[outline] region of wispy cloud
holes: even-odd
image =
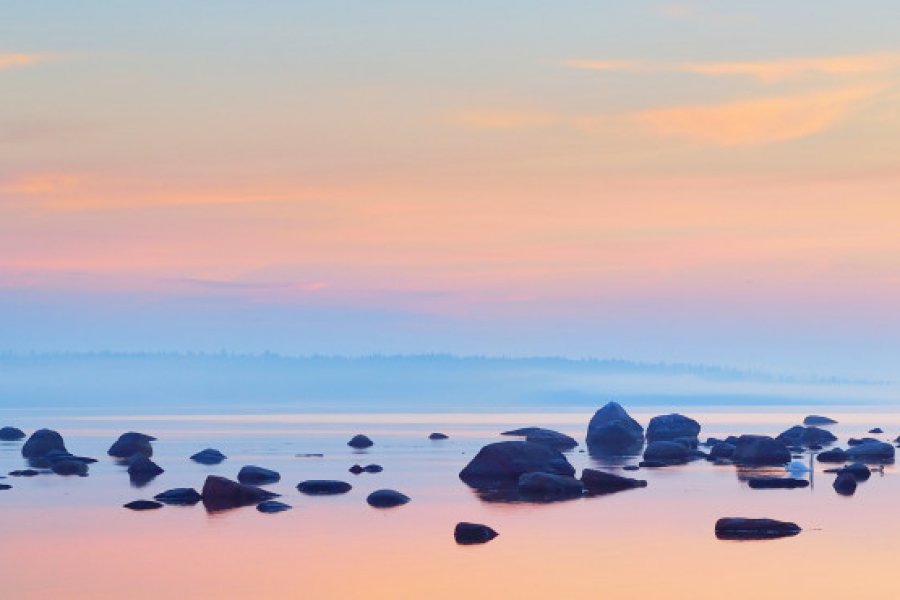
[[[0,193],[20,195],[39,195],[50,194],[64,190],[68,190],[79,184],[81,178],[77,175],[62,173],[42,173],[24,176],[5,184],[0,184]]]
[[[0,53],[0,70],[10,69],[20,67],[25,67],[50,60],[51,56],[46,54],[26,53]]]
[[[877,53],[823,57],[787,58],[770,60],[669,63],[631,60],[589,59],[572,59],[563,61],[562,65],[567,68],[584,70],[629,72],[636,73],[680,72],[711,76],[739,76],[750,77],[766,83],[777,82],[812,74],[841,76],[877,73],[900,69],[900,52],[882,52]]]
[[[852,88],[809,94],[759,99],[718,104],[678,106],[649,110],[632,114],[630,118],[655,133],[662,135],[682,136],[706,142],[727,146],[763,144],[805,137],[831,128],[862,102],[876,94],[882,88],[870,86]]]
[[[520,129],[550,126],[558,123],[562,120],[558,115],[546,112],[521,110],[499,111],[466,111],[455,114],[454,119],[457,123],[468,127],[480,129]]]

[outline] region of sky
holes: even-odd
[[[709,363],[792,372],[889,377],[900,360],[900,53],[897,2],[539,1],[115,2],[69,0],[57,2],[5,1],[0,22],[0,349],[11,351],[210,351],[356,354],[438,352],[467,354],[588,356]]]

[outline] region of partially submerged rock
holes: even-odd
[[[148,457],[152,456],[153,450],[150,442],[156,440],[156,438],[146,434],[135,432],[128,432],[121,435],[112,445],[108,450],[108,455],[113,457],[125,459],[131,457],[136,454],[141,454]]]
[[[9,476],[16,477],[33,477],[38,475],[42,472],[34,469],[25,469],[23,470],[15,470],[8,473]]]
[[[195,462],[206,465],[212,465],[219,464],[227,458],[223,453],[216,449],[211,448],[207,448],[191,456],[190,459]]]
[[[526,435],[526,441],[530,442],[543,444],[559,450],[569,450],[578,446],[578,442],[570,436],[554,430],[540,428],[536,428],[536,430],[532,431]]]
[[[884,432],[880,427],[876,427],[869,430],[868,433],[873,434],[883,434]]]
[[[540,472],[523,473],[519,478],[517,487],[520,495],[525,499],[547,501],[560,500],[581,497],[584,491],[584,484],[573,477]]]
[[[12,489],[12,486],[8,484],[0,484],[0,491],[4,491]]]
[[[411,501],[409,497],[395,490],[387,489],[381,489],[373,492],[368,496],[366,500],[369,505],[376,508],[391,508],[405,504]]]
[[[587,493],[590,494],[607,494],[635,488],[647,487],[647,481],[625,477],[599,470],[586,468],[582,472],[581,480]]]
[[[243,466],[238,475],[238,481],[243,484],[254,485],[263,485],[272,484],[280,481],[281,477],[279,473],[273,470],[268,469],[252,465]]]
[[[279,496],[279,494],[253,486],[243,484],[218,476],[211,475],[206,478],[202,491],[202,500],[208,510],[218,510],[256,504]]]
[[[24,457],[28,459],[39,459],[44,457],[53,450],[68,454],[63,438],[58,432],[48,429],[41,429],[34,432],[22,446],[21,452]]]
[[[733,456],[736,449],[735,445],[727,442],[721,441],[712,446],[710,450],[710,457],[713,459],[731,459]]]
[[[803,419],[803,424],[809,426],[818,426],[835,424],[838,422],[833,419],[826,416],[816,415],[808,415]]]
[[[568,476],[574,475],[575,469],[559,451],[545,445],[526,441],[509,441],[489,444],[483,447],[460,473],[459,477],[472,487],[481,487],[498,483],[506,483],[515,484],[523,473],[542,472]]]
[[[159,502],[147,500],[136,500],[123,505],[123,507],[132,510],[138,511],[153,510],[158,509],[163,507],[163,504]]]
[[[139,486],[144,485],[165,471],[144,454],[134,454],[128,461],[128,467],[127,471],[132,483]]]
[[[17,441],[25,438],[26,434],[21,430],[15,427],[5,426],[0,429],[0,441]]]
[[[365,435],[361,434],[357,434],[347,442],[347,445],[353,448],[358,449],[363,449],[368,448],[374,445],[374,442],[370,438]]]
[[[454,538],[457,544],[464,545],[483,544],[497,537],[498,533],[487,525],[464,522],[459,522],[454,529]]]
[[[753,477],[748,480],[749,487],[753,489],[792,489],[808,487],[810,484],[808,480],[796,478],[768,477]]]
[[[88,465],[82,461],[71,459],[64,459],[53,461],[50,466],[51,471],[59,475],[68,476],[75,476],[86,477],[88,474]]]
[[[644,451],[643,456],[644,460],[648,462],[653,461],[669,465],[683,464],[688,461],[689,453],[689,449],[680,443],[669,441],[655,441],[649,443]]]
[[[297,489],[302,493],[309,495],[333,495],[348,493],[352,488],[350,484],[342,481],[334,480],[308,480],[298,484]]]
[[[289,510],[293,507],[285,503],[274,500],[267,500],[257,504],[256,508],[259,512],[267,514],[272,514]]]
[[[819,446],[832,443],[837,441],[837,437],[829,431],[815,426],[800,426],[799,425],[790,428],[778,435],[776,439],[787,445],[800,447]]]
[[[629,415],[622,406],[615,402],[609,402],[597,411],[592,418],[588,426],[586,441],[592,453],[609,454],[633,454],[639,452],[644,440],[644,434],[643,427]]]
[[[771,437],[762,435],[741,435],[737,440],[732,458],[736,463],[746,465],[782,465],[791,461],[791,455],[785,444]]]
[[[656,416],[651,419],[647,427],[646,436],[648,442],[663,441],[674,441],[680,438],[697,440],[701,429],[700,424],[695,420],[677,413]]]
[[[731,517],[719,519],[715,525],[715,533],[717,538],[731,540],[747,540],[770,539],[798,535],[802,529],[794,523],[765,518],[739,518]]]
[[[847,454],[842,448],[835,448],[819,453],[816,457],[817,461],[824,463],[842,463],[847,461]]]
[[[165,504],[187,506],[196,504],[202,500],[201,494],[192,488],[173,488],[156,495],[154,499]]]
[[[429,434],[428,438],[431,440],[435,440],[436,441],[441,440],[445,440],[449,438],[449,436],[443,433],[438,432],[434,432],[430,434]]]
[[[852,495],[855,493],[857,486],[857,480],[850,472],[843,472],[838,475],[833,483],[833,487],[837,493],[845,496]]]
[[[850,448],[846,452],[847,459],[862,462],[893,462],[895,457],[895,449],[891,444],[877,440],[871,439],[866,439],[861,443]]]

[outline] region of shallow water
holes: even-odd
[[[12,598],[383,598],[535,597],[678,598],[895,596],[893,569],[900,550],[900,519],[895,518],[900,482],[892,465],[860,485],[854,497],[839,497],[831,487],[832,477],[817,464],[811,489],[751,490],[738,479],[735,467],[699,463],[623,474],[648,480],[648,488],[552,504],[484,503],[456,475],[484,443],[501,440],[500,430],[539,423],[582,439],[590,411],[517,414],[414,414],[114,415],[53,417],[24,411],[0,410],[0,424],[14,424],[28,431],[43,426],[59,429],[73,453],[99,458],[87,478],[48,476],[5,479],[14,489],[0,492],[0,596]],[[269,487],[295,508],[285,513],[264,516],[251,507],[209,514],[201,505],[137,513],[120,508],[123,503],[175,487],[200,487],[208,473],[232,477],[247,463],[279,470],[283,480]],[[810,407],[765,408],[732,407],[688,413],[704,425],[700,437],[757,432],[775,434],[800,421]],[[167,471],[143,488],[132,487],[124,470],[105,454],[117,435],[129,429],[156,435],[154,460]],[[728,542],[715,539],[712,525],[721,516],[770,517],[798,522],[805,529],[798,537],[764,542]],[[887,440],[900,435],[900,412],[878,409],[830,407],[825,413],[842,421],[832,429],[842,441],[880,425]],[[484,546],[457,547],[451,532],[461,520],[488,523],[500,536]],[[315,478],[341,478],[355,486],[346,496],[305,497],[294,489],[299,481]],[[376,510],[364,503],[367,493],[386,486],[410,495],[411,503],[391,510]],[[24,467],[19,443],[1,442],[0,473]],[[223,464],[207,467],[188,460],[188,455],[211,445],[230,457]],[[593,459],[578,449],[566,454],[576,467],[620,467]],[[375,446],[365,451],[353,451],[345,442],[358,431],[372,436]],[[383,473],[352,475],[346,470],[355,463],[384,465]],[[432,441],[425,438],[432,430],[448,433],[450,440]],[[633,410],[633,415],[645,424],[654,413]],[[296,456],[323,452],[322,458]]]

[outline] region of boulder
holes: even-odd
[[[454,529],[454,538],[457,544],[464,545],[483,544],[497,537],[498,533],[494,530],[486,525],[466,522],[459,522]]]
[[[219,476],[210,475],[206,479],[201,493],[204,505],[210,510],[217,510],[254,504],[277,497],[280,495],[254,486],[242,484]]]
[[[895,449],[891,444],[875,440],[867,439],[861,443],[848,449],[846,455],[848,460],[867,462],[893,462],[895,455]]]
[[[644,451],[643,455],[644,461],[654,461],[663,463],[667,465],[684,464],[688,459],[689,453],[688,449],[682,444],[670,441],[655,441],[649,443]]]
[[[560,452],[546,445],[525,441],[495,442],[484,446],[460,473],[459,477],[470,486],[477,487],[486,483],[501,482],[516,483],[523,473],[534,472],[543,472],[567,476],[573,476],[576,470]]]
[[[55,474],[66,476],[75,476],[86,477],[88,474],[88,465],[82,461],[70,459],[55,460],[51,463],[50,468]]]
[[[136,454],[141,454],[148,457],[152,456],[153,450],[150,442],[156,440],[155,437],[141,433],[135,432],[128,432],[121,435],[112,445],[108,450],[108,455],[113,457],[125,459],[131,457]]]
[[[136,500],[123,505],[123,507],[128,509],[137,511],[152,510],[158,509],[163,507],[163,503],[147,500]]]
[[[781,442],[768,436],[760,435],[742,435],[737,440],[732,458],[736,463],[746,465],[782,465],[791,461],[791,455],[786,446]]]
[[[352,488],[350,484],[342,481],[334,480],[307,480],[297,485],[297,489],[302,493],[309,495],[333,495],[348,493]]]
[[[655,416],[649,422],[646,433],[646,438],[648,442],[660,441],[674,441],[678,438],[684,438],[697,440],[701,427],[699,423],[693,419],[677,413]]]
[[[429,434],[428,438],[431,440],[445,440],[449,438],[449,436],[443,433],[438,432],[434,432],[430,434]]]
[[[165,471],[144,454],[134,454],[128,461],[128,465],[127,472],[133,481],[147,482]]]
[[[366,436],[361,434],[356,434],[351,440],[347,442],[347,445],[353,448],[358,449],[363,449],[368,448],[374,445],[374,443],[371,439]]]
[[[871,471],[865,464],[859,463],[853,463],[842,468],[842,471],[850,474],[859,482],[867,481],[871,475]]]
[[[238,475],[238,481],[243,484],[254,485],[261,485],[272,484],[280,481],[281,477],[278,472],[260,467],[251,465],[243,466]]]
[[[410,501],[409,497],[397,491],[388,489],[380,489],[369,494],[366,500],[369,505],[376,508],[390,508],[406,504]]]
[[[850,472],[843,472],[838,475],[833,483],[833,487],[838,494],[847,496],[855,493],[857,485],[857,480]]]
[[[349,468],[349,472],[355,475],[358,475],[364,472],[364,468],[360,465],[359,464],[355,464]]]
[[[808,415],[803,419],[803,424],[809,426],[818,426],[835,424],[838,422],[831,418],[825,416],[817,415]]]
[[[647,481],[629,478],[598,470],[586,468],[582,472],[581,480],[587,493],[592,495],[601,494],[607,494],[635,488],[647,487]]]
[[[165,504],[176,505],[194,505],[201,501],[202,497],[194,488],[173,488],[156,495],[154,499]]]
[[[731,518],[720,518],[715,525],[715,536],[720,539],[737,540],[770,539],[797,535],[802,529],[794,523],[765,518],[760,519],[754,518]]]
[[[196,453],[190,457],[191,460],[198,463],[206,465],[213,465],[218,464],[225,460],[227,457],[217,449],[208,448]]]
[[[807,446],[829,444],[837,441],[837,437],[829,431],[813,426],[800,426],[799,425],[790,428],[778,435],[776,439],[787,445],[800,447]]]
[[[733,457],[736,448],[735,445],[725,442],[719,442],[710,448],[710,456],[714,459],[729,459]]]
[[[58,432],[48,429],[41,429],[34,432],[23,445],[21,451],[24,458],[31,459],[38,459],[42,458],[49,452],[55,450],[63,453],[68,454],[63,438]]]
[[[847,461],[847,456],[845,451],[839,448],[835,448],[819,453],[816,457],[817,461],[824,463],[842,463]]]
[[[543,444],[559,450],[569,450],[578,446],[578,442],[570,436],[550,429],[536,428],[536,430],[532,431],[526,435],[526,441],[530,442]]]
[[[550,501],[581,497],[584,491],[584,484],[573,477],[540,472],[523,473],[518,480],[518,490],[523,498],[528,499]]]
[[[804,479],[792,478],[770,477],[753,477],[748,480],[749,487],[753,489],[787,489],[804,488],[810,485],[809,481]]]
[[[5,426],[0,429],[0,441],[17,441],[25,438],[26,434],[21,430],[17,428],[9,426]]]
[[[622,406],[615,402],[610,402],[595,412],[588,426],[586,441],[592,453],[612,453],[633,454],[639,452],[644,440],[644,434],[643,427],[629,415]]]
[[[293,507],[285,503],[274,500],[267,500],[257,504],[256,508],[260,513],[271,514],[289,510]]]

